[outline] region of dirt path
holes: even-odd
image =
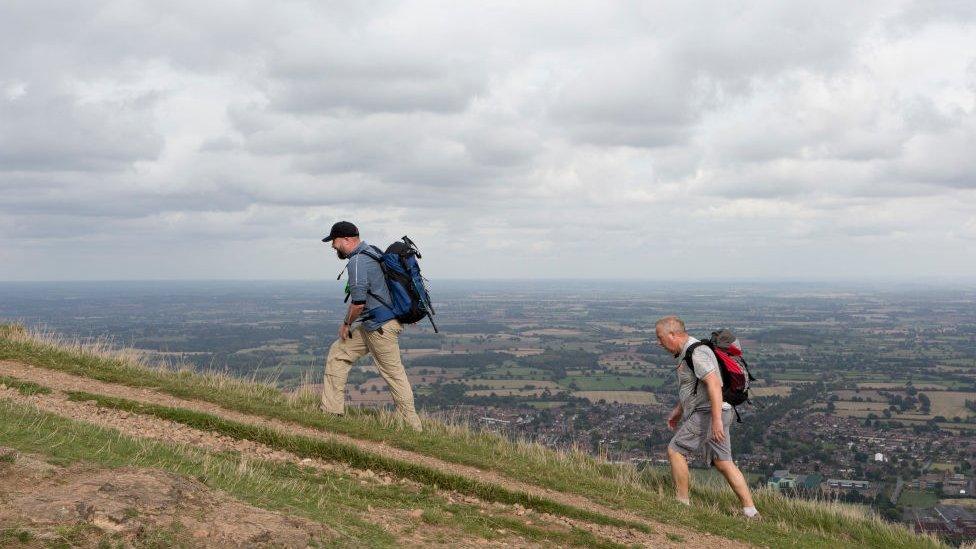
[[[209,488],[197,480],[158,470],[129,467],[110,469],[95,469],[83,464],[63,468],[19,454],[14,462],[0,463],[0,527],[30,533],[30,537],[49,546],[114,547],[124,542],[126,546],[150,546],[175,545],[187,547],[269,547],[306,548],[313,542],[317,546],[329,543],[339,536],[323,524],[251,506]],[[88,524],[95,528],[78,528],[78,524]]]
[[[24,396],[14,389],[0,387],[0,397],[31,406],[43,411],[104,427],[112,428],[127,436],[154,440],[176,445],[191,446],[214,452],[237,452],[243,457],[241,467],[246,467],[248,460],[266,460],[276,462],[287,462],[357,478],[363,484],[389,484],[397,482],[419,488],[419,484],[366,470],[355,469],[340,463],[301,457],[248,440],[240,440],[214,433],[194,429],[172,421],[99,407],[93,403],[69,401],[62,393]],[[113,497],[94,503],[77,499],[81,493],[75,488],[62,487],[64,479],[59,474],[49,487],[52,494],[61,494],[61,499],[49,497],[51,505],[39,510],[26,504],[38,498],[37,485],[26,486],[21,500],[15,499],[16,491],[5,493],[7,486],[0,486],[0,501],[4,502],[4,512],[0,512],[0,527],[4,522],[5,514],[26,517],[36,526],[87,522],[107,532],[123,532],[129,540],[138,530],[122,529],[122,515],[112,510],[118,506],[112,498],[130,499],[128,494],[111,493]],[[370,510],[368,518],[399,538],[406,547],[478,547],[483,539],[464,535],[451,528],[441,525],[426,525],[424,529],[417,529],[418,517],[414,509],[375,508]],[[251,537],[226,544],[217,543],[216,546],[236,547],[243,546],[262,546],[307,547],[307,542],[282,541],[280,525],[268,522],[269,527],[253,535],[277,541],[273,543],[250,543]],[[62,512],[54,513],[44,512],[49,508],[78,509],[93,505],[100,511],[90,516]],[[516,547],[535,547],[539,545],[516,536],[498,544]],[[200,547],[212,545],[220,537],[226,537],[227,532],[216,532],[213,539],[208,533]],[[78,482],[91,485],[84,475],[75,475]],[[235,501],[226,495],[217,495],[222,503]],[[451,544],[441,543],[438,539],[451,539]],[[103,520],[107,514],[116,524]],[[235,502],[235,507],[252,507]],[[489,504],[473,500],[485,508]],[[138,529],[138,523],[126,523]],[[312,532],[323,528],[308,528]],[[303,524],[314,524],[303,520]]]
[[[182,399],[150,389],[108,383],[12,361],[0,361],[0,373],[62,391],[84,391],[166,406],[184,408],[207,413],[238,422],[269,427],[295,434],[345,443],[382,456],[425,465],[449,473],[463,476],[602,514],[623,520],[645,524],[653,528],[654,534],[645,534],[627,529],[580,523],[579,526],[610,538],[619,543],[664,546],[674,545],[673,539],[682,539],[683,547],[749,547],[743,543],[643,518],[628,512],[610,508],[578,495],[559,492],[508,478],[496,473],[441,460],[428,455],[419,454],[380,443],[322,431],[288,422],[239,413],[207,402]],[[343,465],[317,460],[300,460],[298,456],[270,448],[252,441],[241,441],[213,433],[207,433],[170,421],[101,408],[92,404],[69,401],[59,394],[23,397],[14,391],[5,393],[16,393],[16,399],[27,399],[38,407],[58,414],[112,427],[124,433],[139,437],[158,436],[174,442],[181,442],[212,449],[231,449],[265,459],[307,462],[324,469],[340,469]]]

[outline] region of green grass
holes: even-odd
[[[486,513],[474,506],[450,503],[429,486],[414,489],[398,484],[362,484],[356,480],[337,473],[319,471],[290,464],[244,459],[234,454],[209,452],[186,446],[177,446],[123,436],[116,431],[42,412],[28,406],[0,399],[0,443],[31,453],[44,455],[53,463],[64,465],[82,461],[108,467],[133,466],[157,468],[194,478],[256,506],[302,516],[325,524],[336,532],[339,545],[397,547],[398,540],[372,521],[368,511],[370,507],[397,510],[419,508],[439,518],[439,524],[487,539],[504,539],[496,530],[503,529],[535,541],[548,541],[560,545],[612,548],[621,546],[584,531],[554,531],[492,512]],[[164,542],[176,534],[170,527],[147,532],[141,545],[170,546]],[[67,525],[58,533],[69,545],[78,541],[79,532],[75,525]],[[0,530],[0,541],[23,538],[22,529]],[[164,545],[148,543],[155,540]]]
[[[33,540],[34,538],[33,534],[28,530],[20,528],[5,528],[0,530],[0,543],[3,546],[7,546],[15,542],[22,544],[26,544]]]
[[[248,414],[289,421],[309,427],[375,441],[445,460],[498,472],[508,477],[563,492],[578,494],[605,505],[627,510],[645,517],[763,545],[818,546],[829,545],[907,547],[938,547],[932,539],[913,535],[905,529],[855,512],[848,507],[786,499],[772,493],[755,494],[766,521],[750,525],[735,515],[736,501],[729,489],[696,488],[694,500],[710,504],[682,509],[672,502],[670,482],[666,475],[602,462],[578,453],[560,453],[531,444],[517,444],[493,434],[427,419],[423,434],[400,428],[385,415],[351,411],[344,417],[325,416],[311,411],[314,399],[305,402],[289,399],[271,386],[218,376],[147,368],[135,362],[56,341],[48,342],[32,338],[17,327],[7,327],[7,338],[0,326],[0,359],[14,360],[114,383],[151,388],[182,398],[197,399]]]
[[[49,394],[52,392],[49,388],[30,382],[21,380],[7,376],[0,375],[0,384],[15,389],[23,395],[28,396],[35,394]]]
[[[133,466],[157,468],[199,479],[211,487],[223,490],[249,503],[265,508],[297,513],[332,526],[347,540],[361,539],[372,540],[385,545],[394,545],[395,539],[379,527],[361,519],[349,509],[349,503],[338,497],[336,491],[354,494],[361,491],[357,482],[338,476],[324,473],[313,476],[295,468],[270,463],[249,461],[244,468],[236,456],[207,452],[188,447],[174,446],[124,436],[115,431],[39,411],[31,407],[0,399],[0,443],[26,453],[42,454],[53,463],[66,466],[78,462],[86,462],[108,467]]]
[[[551,378],[551,373],[538,368],[528,367],[506,367],[494,367],[490,368],[481,376],[486,379],[526,379],[547,380]]]
[[[602,373],[597,375],[587,376],[577,375],[565,377],[559,381],[560,387],[569,388],[571,384],[575,383],[579,390],[636,390],[646,385],[653,387],[662,386],[663,380],[656,378],[652,378],[645,376],[633,376],[621,375],[610,373]]]
[[[934,492],[926,490],[906,490],[901,491],[898,502],[899,505],[923,508],[932,508],[938,503],[939,498]]]
[[[68,392],[69,399],[79,401],[94,401],[100,406],[171,420],[201,430],[223,434],[239,440],[249,440],[292,453],[300,457],[317,458],[345,463],[355,468],[386,472],[427,485],[432,485],[474,496],[486,501],[520,505],[533,510],[601,524],[631,528],[650,533],[648,526],[620,520],[546,499],[445,472],[420,464],[393,459],[364,451],[355,446],[331,440],[289,434],[275,429],[228,420],[214,415],[181,408],[174,408],[84,392]]]

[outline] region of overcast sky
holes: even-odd
[[[135,2],[7,0],[0,9],[0,280],[227,278],[332,278],[341,265],[320,239],[337,219],[353,220],[367,240],[383,246],[408,233],[425,251],[424,268],[430,278],[538,277],[835,279],[976,278],[976,2],[962,1],[579,2]]]

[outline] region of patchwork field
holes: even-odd
[[[520,357],[535,356],[540,355],[544,353],[544,349],[540,348],[516,348],[512,349],[502,349],[497,351],[497,352],[511,355],[515,357]]]
[[[975,414],[965,407],[965,400],[976,400],[976,393],[970,392],[947,392],[932,392],[927,394],[931,400],[931,413],[934,415],[940,415],[947,418],[952,418],[958,416],[964,418]]]
[[[617,345],[630,346],[636,346],[641,345],[647,342],[647,339],[643,337],[629,337],[625,338],[618,338],[610,339],[606,340],[606,343]]]
[[[604,367],[612,370],[627,371],[642,370],[652,366],[649,363],[643,360],[637,355],[629,353],[609,353],[599,358],[599,364]]]
[[[662,379],[643,376],[628,376],[606,375],[595,376],[573,375],[560,380],[560,385],[569,389],[573,384],[577,390],[588,391],[592,390],[599,391],[628,390],[639,389],[645,386],[658,387],[664,384]]]
[[[653,405],[659,403],[653,393],[642,391],[575,391],[572,396],[584,398],[592,402],[597,402],[604,400],[609,403],[616,403],[646,405]]]
[[[884,390],[899,389],[904,389],[907,387],[907,383],[888,382],[866,382],[864,383],[858,383],[857,386],[862,389],[880,389]],[[919,382],[912,385],[917,389],[923,391],[928,390],[939,391],[946,390],[948,387],[942,384],[927,382]]]
[[[488,369],[480,379],[541,379],[549,375],[546,371],[538,368],[513,366],[503,366],[505,367],[492,368]]]
[[[585,333],[579,330],[562,328],[545,328],[543,329],[530,330],[521,333],[521,335],[530,336],[569,337],[580,337],[585,335]]]
[[[553,381],[545,380],[530,380],[494,379],[466,379],[462,382],[470,386],[484,386],[489,389],[524,389],[530,386],[539,389],[547,388],[554,389],[558,389],[559,385]]]
[[[835,401],[835,409],[837,413],[843,415],[843,411],[874,412],[878,412],[879,413],[891,406],[889,404],[881,402],[863,402]]]
[[[235,354],[240,354],[253,353],[265,351],[291,353],[297,353],[299,349],[299,343],[288,341],[289,342],[270,343],[257,347],[238,350]]]
[[[900,505],[924,508],[930,508],[937,504],[939,500],[935,493],[929,491],[911,490],[904,490],[899,497],[899,503]]]
[[[792,389],[790,386],[780,385],[775,386],[763,387],[753,387],[749,389],[749,395],[759,397],[768,396],[785,396],[789,395]]]
[[[470,390],[465,392],[465,395],[470,396],[509,396],[532,397],[541,396],[545,389],[482,389],[480,390]]]
[[[403,360],[407,361],[412,359],[429,356],[446,355],[450,354],[450,351],[446,350],[430,348],[402,349],[401,352]]]

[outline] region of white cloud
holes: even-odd
[[[332,266],[317,240],[337,218],[354,219],[371,239],[382,242],[409,233],[423,244],[433,276],[779,277],[976,275],[972,215],[976,202],[976,64],[976,14],[966,2],[762,2],[745,5],[722,2],[467,4],[437,2],[277,3],[239,1],[207,6],[183,1],[160,4],[103,0],[99,2],[13,2],[0,23],[0,279],[100,278],[317,277]]]

